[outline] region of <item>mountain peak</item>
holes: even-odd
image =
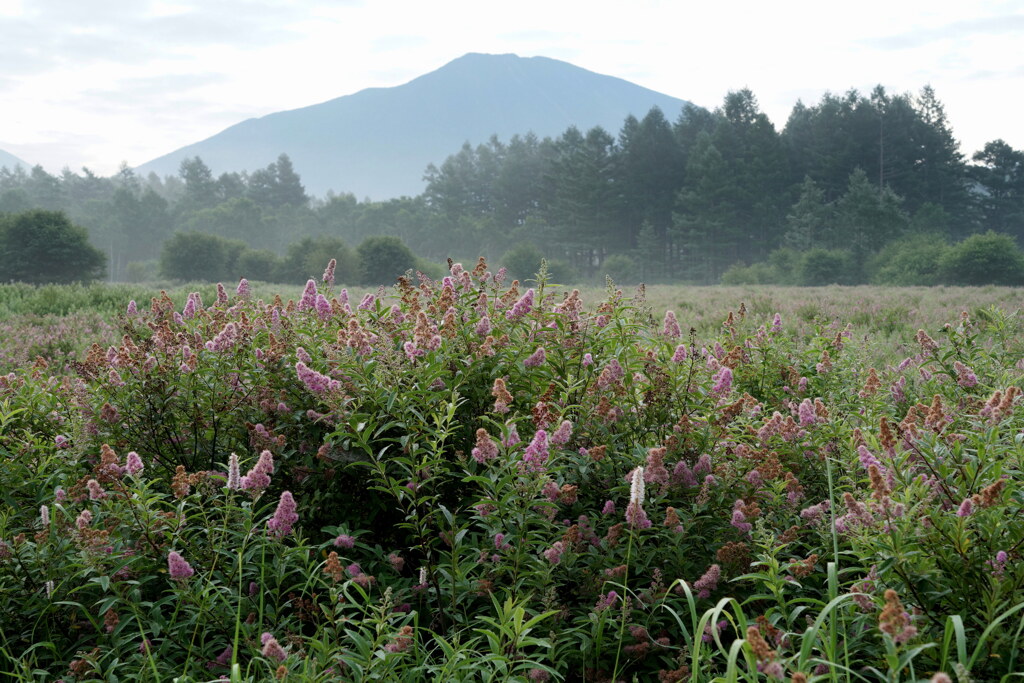
[[[673,119],[686,102],[611,76],[598,74],[554,58],[470,52],[402,85],[389,88],[371,88],[318,104],[244,121],[212,137],[141,165],[138,172],[176,175],[182,159],[199,155],[215,173],[264,168],[283,152],[288,154],[310,193],[321,195],[331,190],[377,199],[418,194],[424,189],[423,172],[429,163],[439,164],[466,143],[485,143],[493,134],[506,141],[513,135],[531,132],[540,137],[557,136],[572,124],[583,130],[599,125],[616,134],[628,114],[640,117],[656,105]]]
[[[5,167],[12,170],[19,165],[27,171],[31,168],[31,165],[17,157],[1,149],[0,150],[0,168]]]

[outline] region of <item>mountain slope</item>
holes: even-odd
[[[13,168],[19,165],[23,167],[27,171],[31,169],[31,167],[28,163],[9,153],[1,149],[0,150],[0,167],[6,167],[13,170]]]
[[[653,106],[659,106],[670,120],[674,120],[686,102],[613,77],[597,74],[561,61],[542,57],[522,58],[512,54],[490,55],[470,53],[399,87],[367,89],[316,105],[244,121],[212,137],[141,165],[138,172],[175,175],[182,159],[198,155],[215,172],[253,170],[267,166],[283,152],[288,154],[310,193],[320,196],[330,189],[376,199],[419,194],[423,188],[422,174],[428,163],[439,163],[468,141],[474,145],[486,141],[493,133],[507,141],[511,136],[532,131],[539,136],[556,136],[573,124],[584,130],[599,124],[615,135],[629,113],[641,118]]]

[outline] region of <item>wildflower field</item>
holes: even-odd
[[[236,290],[171,291],[143,303],[142,288],[0,289],[0,674],[13,681],[876,681],[1014,681],[1024,670],[1024,593],[1022,495],[1024,340],[1015,289],[715,289],[573,290],[544,282],[508,283],[482,261],[470,271],[455,263],[444,280],[402,279],[394,289],[351,294],[325,277],[281,296],[240,283]]]

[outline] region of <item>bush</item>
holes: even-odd
[[[873,272],[870,280],[872,284],[899,286],[928,285],[940,284],[940,265],[949,247],[945,240],[937,234],[916,234],[891,243],[882,249],[873,259],[869,270]]]
[[[939,273],[942,282],[955,285],[996,285],[1019,286],[1024,284],[1024,255],[1013,238],[1008,235],[990,231],[983,234],[972,235],[960,243],[952,246],[943,255],[939,263]]]
[[[89,243],[86,230],[72,223],[64,213],[57,211],[32,210],[21,213],[0,217],[0,282],[14,281],[34,284],[88,282],[102,278],[106,271],[106,256]]]
[[[237,268],[237,259],[246,249],[244,242],[197,232],[183,232],[175,234],[163,244],[160,259],[160,272],[163,277],[183,281],[195,282],[237,281],[241,276]]]
[[[853,255],[849,250],[831,250],[816,248],[802,253],[797,272],[799,284],[805,286],[821,286],[833,284],[848,285],[857,282],[854,275],[855,267]]]
[[[534,277],[538,273],[543,255],[532,243],[523,242],[508,250],[500,259],[500,264],[506,268],[510,278],[517,279],[523,282]]]
[[[304,284],[310,279],[320,281],[326,265],[331,259],[336,259],[335,282],[353,284],[361,281],[361,276],[358,258],[344,240],[338,237],[322,235],[314,237],[306,237],[289,245],[287,252],[275,272],[275,281],[294,284]]]
[[[258,250],[246,249],[237,258],[237,272],[245,273],[244,277],[257,281],[270,282],[274,281],[280,267],[281,260],[272,251],[263,249]]]
[[[589,668],[595,680],[787,680],[824,665],[831,674],[850,667],[884,681],[958,670],[963,680],[997,680],[1019,669],[1019,618],[1024,605],[1024,525],[1014,523],[1022,484],[1021,319],[993,310],[953,322],[936,341],[922,331],[907,360],[875,370],[862,367],[863,337],[838,323],[798,336],[793,322],[740,309],[721,316],[707,339],[683,337],[674,314],[653,324],[642,299],[611,290],[602,301],[583,302],[577,292],[506,287],[481,265],[471,273],[454,266],[450,280],[415,284],[403,278],[388,301],[369,296],[347,309],[344,293],[310,286],[297,304],[220,291],[213,301],[157,299],[149,309],[123,316],[120,343],[88,350],[74,379],[50,375],[41,365],[0,377],[0,664],[24,679],[130,680],[212,679],[505,680],[571,679]]]
[[[721,284],[728,285],[775,284],[775,271],[768,263],[756,263],[749,266],[739,263],[729,267],[721,276]]]
[[[628,255],[624,254],[612,254],[605,259],[601,266],[603,273],[612,278],[613,282],[624,284],[637,284],[639,281],[639,268],[635,259]]]
[[[357,253],[360,265],[361,282],[366,285],[391,285],[401,276],[416,267],[416,257],[400,238],[393,236],[374,236],[366,239],[358,246]]]

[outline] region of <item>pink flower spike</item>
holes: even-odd
[[[278,506],[272,518],[268,521],[267,525],[270,532],[277,538],[282,538],[292,532],[293,524],[297,521],[299,517],[296,511],[296,504],[292,495],[289,491],[284,491],[281,495]]]
[[[176,551],[171,551],[168,556],[168,571],[171,578],[177,580],[184,580],[194,576],[194,570],[186,560]]]

